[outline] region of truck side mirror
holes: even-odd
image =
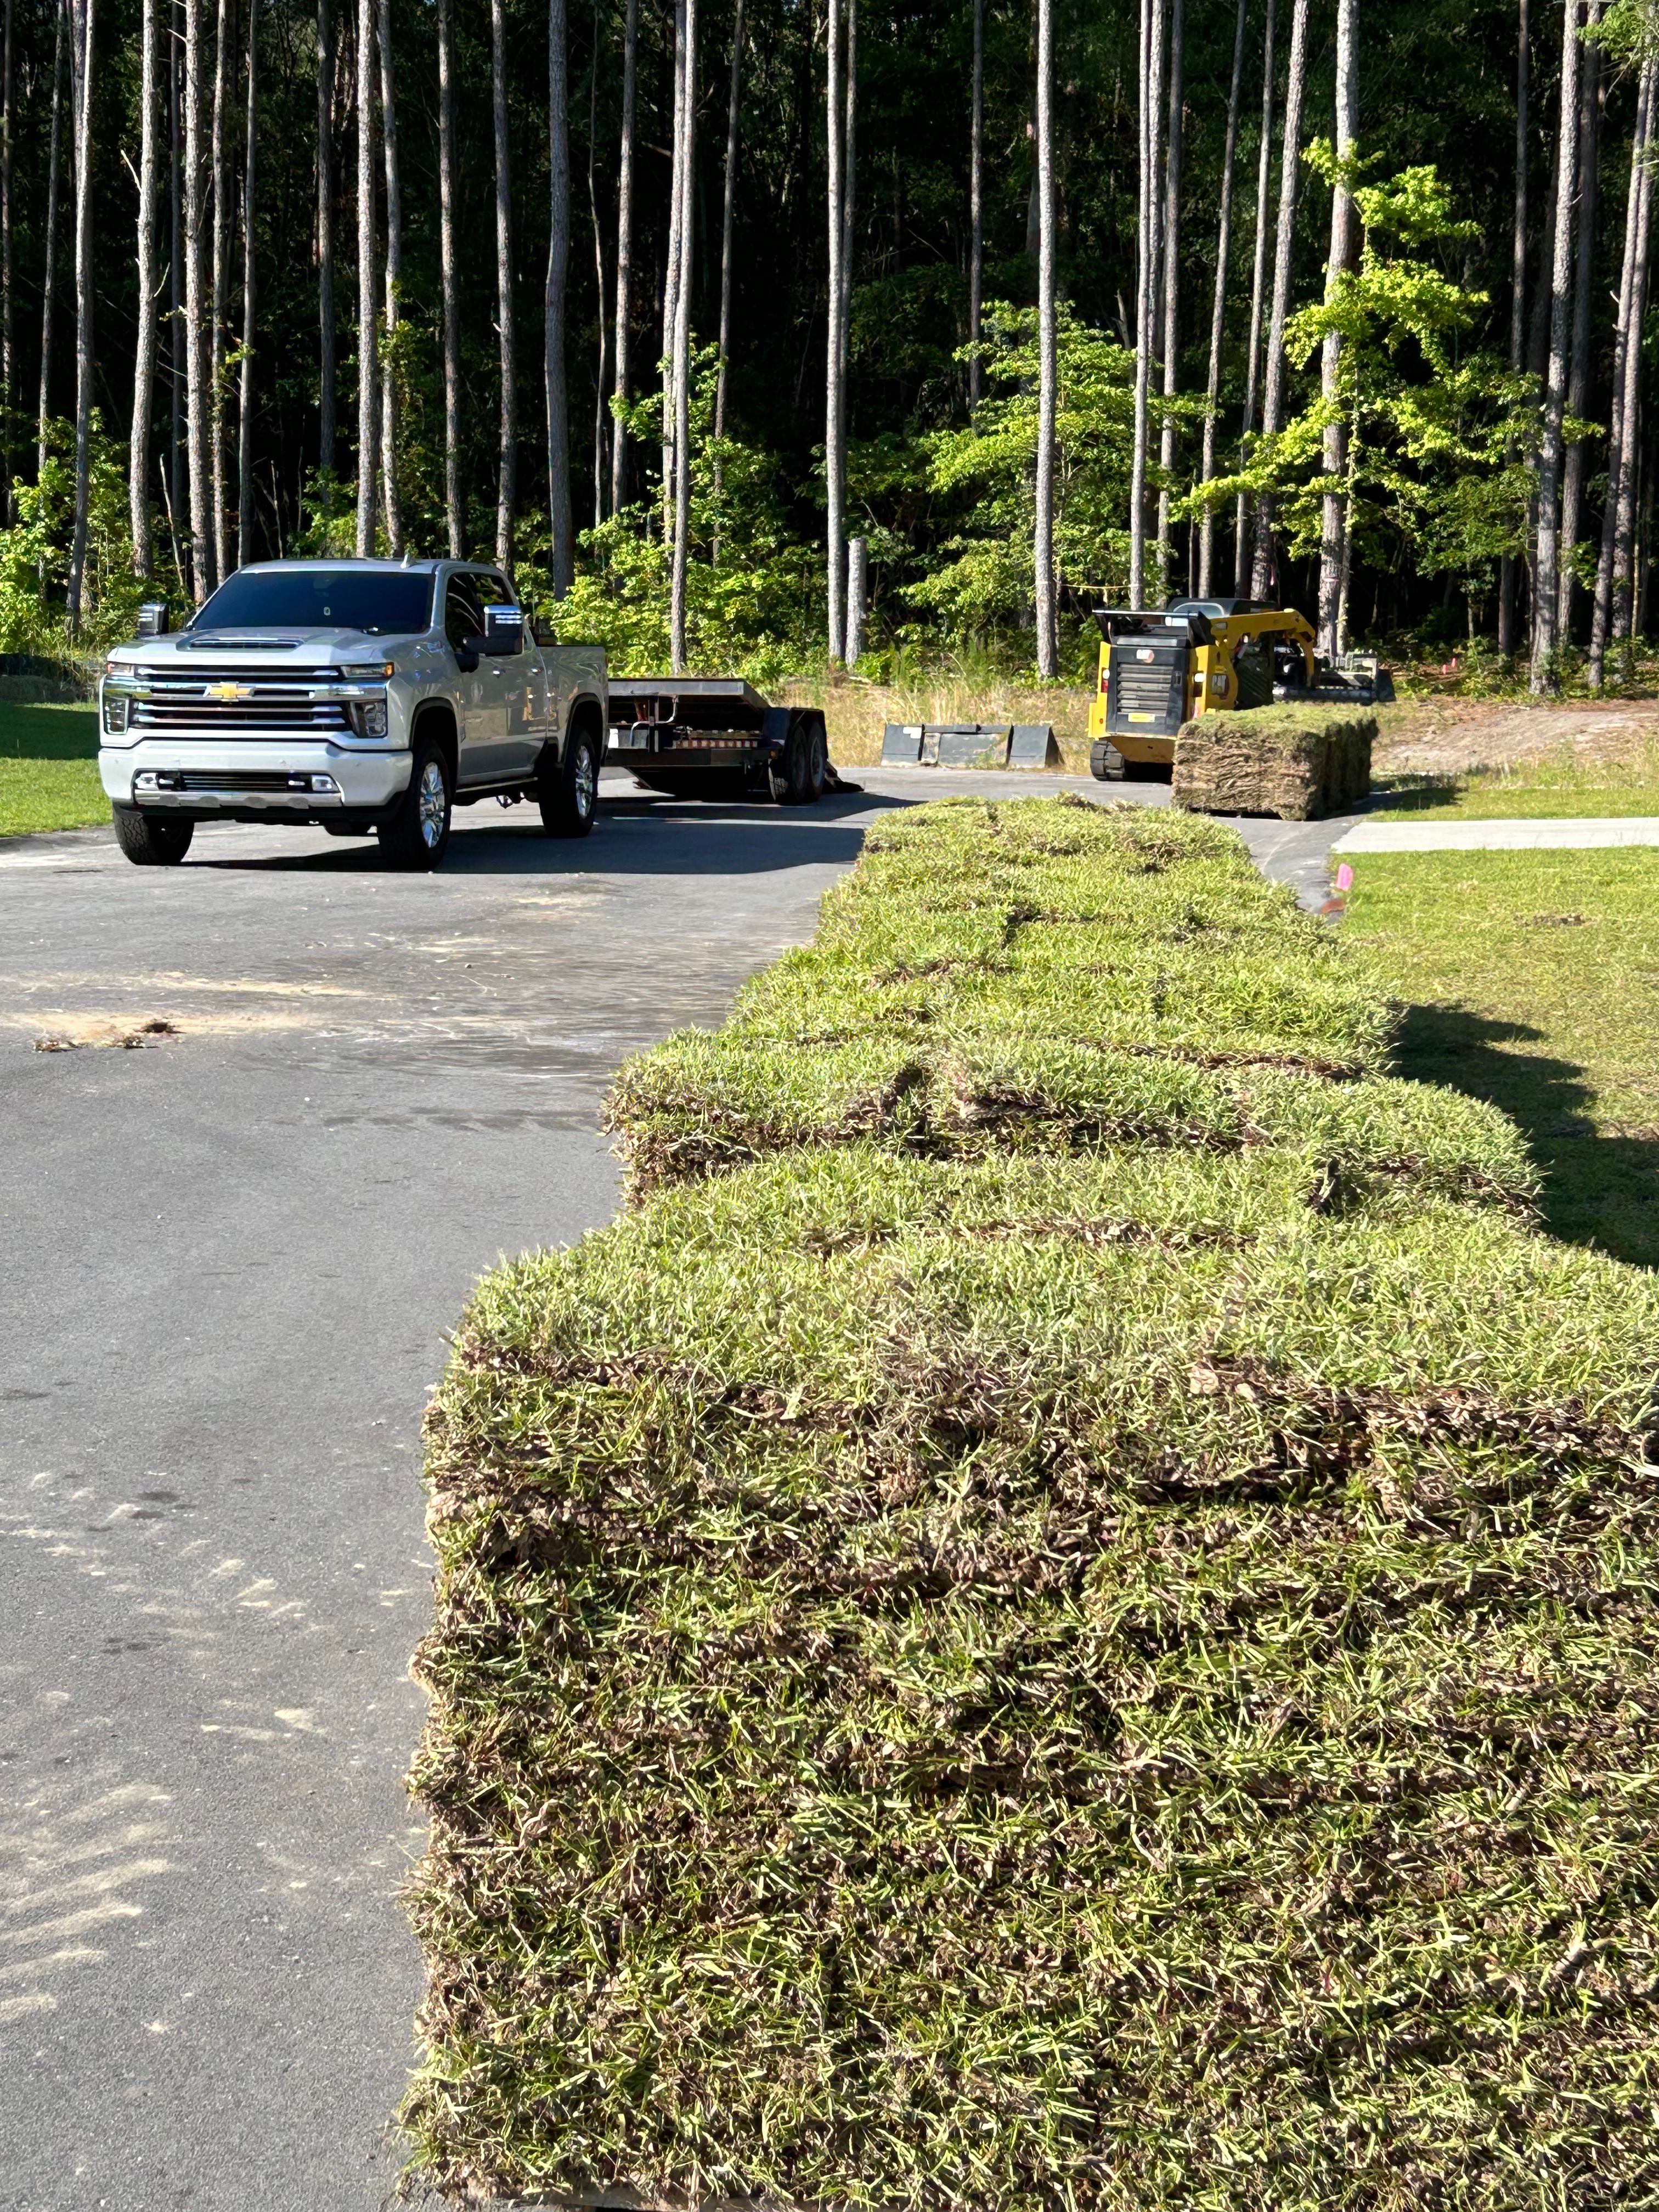
[[[475,635],[465,638],[454,647],[454,653],[459,668],[465,674],[477,671],[481,656],[487,649],[484,640]]]
[[[522,610],[517,605],[490,605],[483,609],[484,631],[481,647],[483,653],[493,657],[513,655],[522,653],[524,643],[524,620]]]
[[[169,610],[166,603],[151,601],[142,604],[137,611],[136,634],[140,639],[165,635],[168,629]]]

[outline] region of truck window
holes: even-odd
[[[289,568],[243,570],[228,579],[204,605],[189,626],[195,632],[227,629],[348,629],[374,635],[420,633],[429,627],[432,586],[430,572],[297,565]]]
[[[457,575],[450,578],[446,598],[445,633],[451,646],[458,649],[469,639],[481,635],[483,629],[482,605],[475,587],[481,580],[471,576]]]

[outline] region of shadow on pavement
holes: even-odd
[[[1595,1094],[1582,1066],[1512,1048],[1538,1040],[1542,1033],[1524,1024],[1492,1019],[1452,1004],[1413,1006],[1407,1012],[1396,1051],[1395,1067],[1402,1076],[1455,1089],[1493,1103],[1518,1124],[1546,1179],[1540,1206],[1545,1229],[1562,1241],[1590,1246],[1638,1266],[1659,1267],[1659,1133],[1614,1135],[1599,1132],[1589,1113]]]

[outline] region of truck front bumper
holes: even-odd
[[[324,822],[381,814],[407,788],[412,757],[407,750],[355,748],[324,742],[237,740],[234,748],[220,742],[191,741],[171,736],[100,748],[98,760],[103,789],[113,803],[195,818],[251,821]]]

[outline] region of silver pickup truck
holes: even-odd
[[[582,836],[592,828],[609,716],[605,658],[599,647],[559,647],[540,621],[527,622],[502,572],[484,563],[331,559],[252,564],[228,578],[177,635],[166,635],[164,609],[143,610],[140,638],[108,653],[100,691],[100,774],[123,851],[140,866],[182,860],[198,820],[319,825],[338,836],[375,836],[394,865],[431,869],[444,858],[453,808],[491,798],[533,799],[550,835]]]

